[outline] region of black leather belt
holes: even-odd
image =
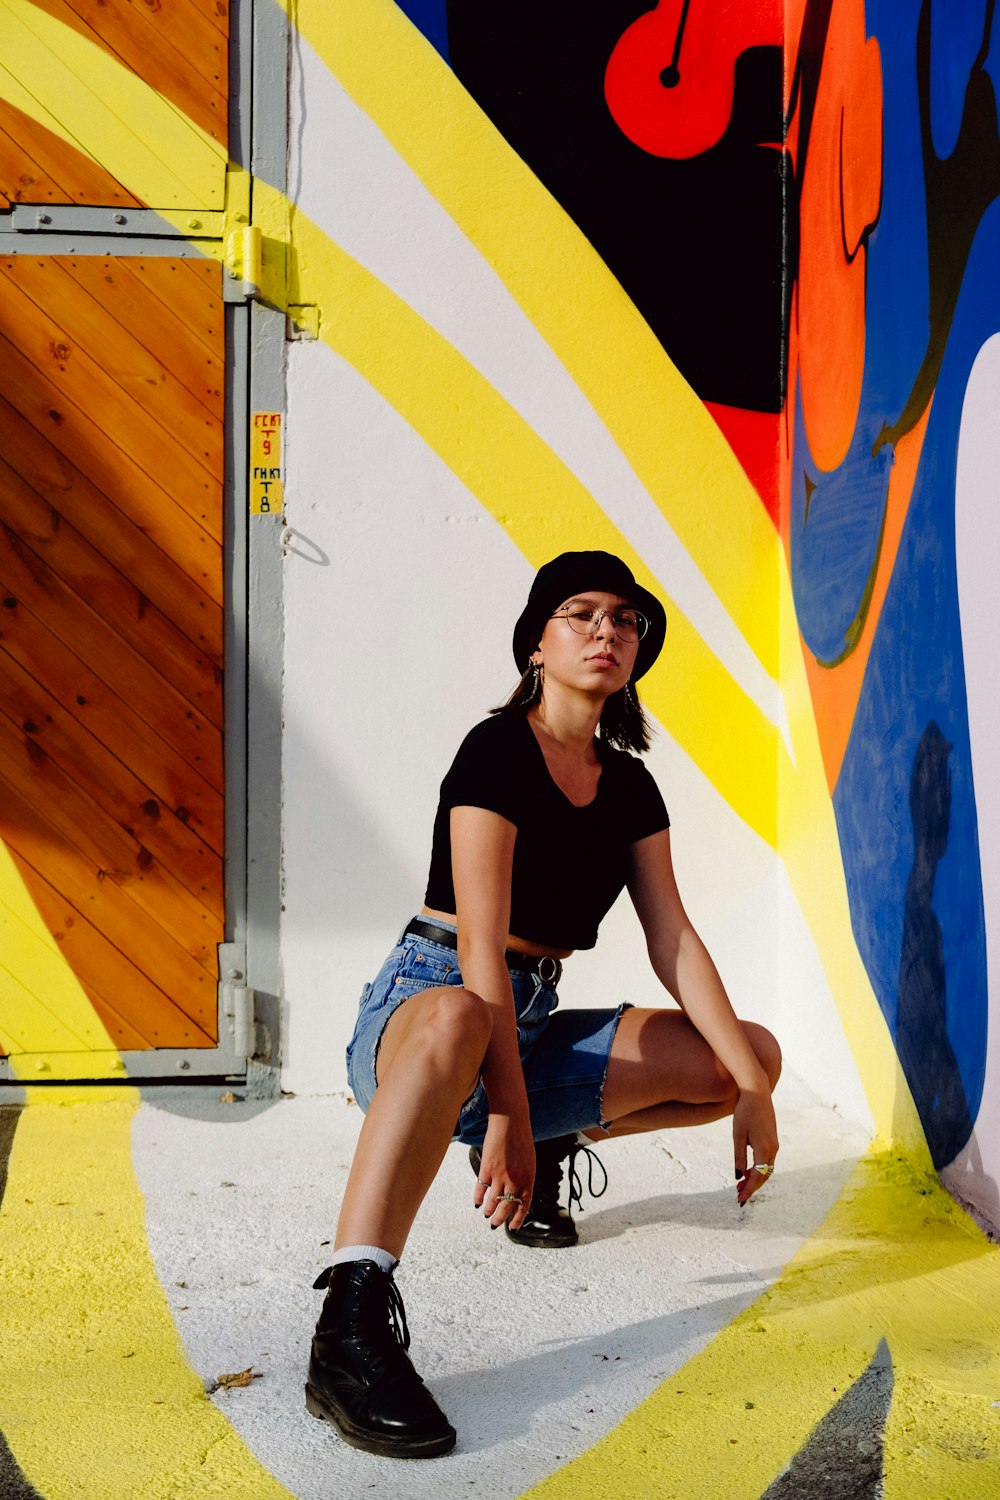
[[[562,972],[562,962],[552,955],[535,956],[513,950],[506,950],[504,954],[505,962],[510,969],[536,974],[544,983],[557,986]],[[405,934],[415,935],[457,952],[457,933],[422,918],[414,918],[405,929]]]

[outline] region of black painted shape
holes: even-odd
[[[455,73],[504,136],[580,228],[627,293],[678,368],[703,399],[752,410],[780,411],[785,389],[789,297],[794,265],[783,275],[783,249],[796,241],[796,205],[787,154],[782,149],[782,53],[778,47],[749,48],[736,60],[733,114],[722,140],[701,155],[684,161],[654,157],[631,142],[616,125],[604,97],[604,73],[612,51],[629,24],[651,8],[650,0],[574,0],[573,5],[538,5],[537,0],[508,0],[492,7],[448,0],[449,53]]]
[[[883,1435],[891,1404],[894,1380],[892,1356],[883,1338],[868,1367],[822,1419],[782,1474],[770,1485],[760,1500],[840,1500],[881,1500],[883,1473]]]
[[[939,1169],[954,1159],[970,1137],[973,1125],[957,1061],[947,1030],[947,983],[941,926],[932,904],[936,869],[947,848],[950,827],[951,779],[948,762],[952,747],[934,720],[923,731],[915,754],[910,783],[910,809],[913,828],[914,858],[906,888],[899,982],[896,1041],[898,1054],[918,1111],[935,1167]]]
[[[43,1500],[38,1492],[24,1476],[1,1430],[0,1432],[0,1500]],[[6,1188],[8,1163],[22,1106],[0,1106],[0,1205]]]

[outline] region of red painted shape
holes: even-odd
[[[784,0],[661,0],[655,8],[640,17],[625,30],[612,52],[606,70],[604,88],[609,110],[623,134],[651,155],[680,159],[695,157],[718,143],[730,122],[733,104],[735,63],[741,52],[753,46],[784,45]]]
[[[778,525],[780,502],[780,475],[779,448],[784,417],[782,413],[752,411],[705,401],[705,407],[720,428],[761,499],[772,521]]]

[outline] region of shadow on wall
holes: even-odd
[[[935,721],[930,721],[919,740],[912,767],[909,801],[913,835],[913,862],[906,887],[898,995],[897,1044],[900,1061],[910,1085],[935,1167],[939,1169],[954,1159],[971,1136],[973,1124],[957,1060],[947,1030],[947,982],[942,929],[932,903],[937,868],[948,847],[951,811],[951,776],[948,763],[952,747]]]

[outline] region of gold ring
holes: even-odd
[[[518,1204],[523,1204],[523,1199],[519,1196],[509,1192],[505,1192],[499,1196],[501,1201],[506,1201]]]
[[[766,1178],[773,1174],[775,1167],[773,1163],[769,1164],[760,1164],[754,1163],[753,1169],[757,1171],[761,1175]]]

